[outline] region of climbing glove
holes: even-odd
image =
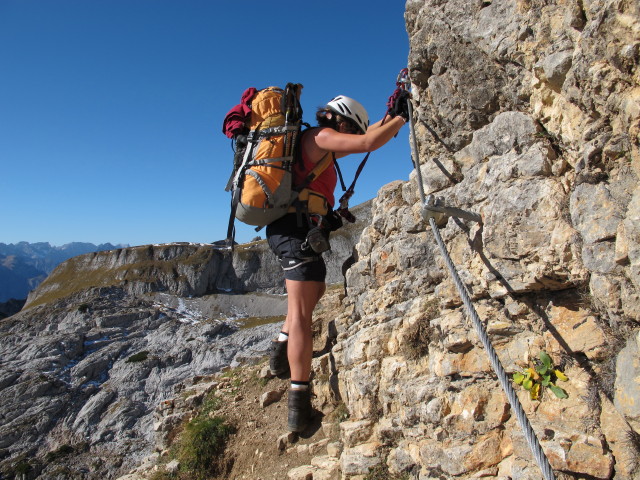
[[[409,111],[408,102],[410,98],[410,93],[406,90],[399,88],[397,88],[394,92],[389,98],[387,105],[388,108],[387,113],[390,117],[401,116],[405,121],[409,121]]]

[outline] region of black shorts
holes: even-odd
[[[297,214],[290,213],[272,223],[266,227],[266,234],[269,246],[280,260],[284,273],[285,279],[300,281],[311,281],[324,282],[326,277],[326,265],[321,255],[314,252],[309,248],[302,249],[309,229],[304,218],[302,226],[298,226]]]

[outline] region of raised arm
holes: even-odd
[[[361,135],[353,134],[341,133],[330,128],[323,128],[318,130],[314,136],[316,145],[321,149],[345,155],[352,153],[361,153],[374,151],[381,147],[393,138],[406,122],[402,117],[397,116],[393,118],[387,118],[383,125],[381,120],[370,126],[365,134]]]

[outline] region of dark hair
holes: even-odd
[[[316,113],[316,119],[318,126],[323,127],[329,127],[337,130],[337,115],[330,108],[326,107],[319,107]],[[327,118],[327,113],[332,113],[331,118]]]

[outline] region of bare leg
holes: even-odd
[[[313,310],[324,293],[326,287],[324,282],[302,281],[287,280],[286,285],[288,296],[288,305],[287,316],[282,330],[289,333],[288,346],[288,356],[291,372],[291,380],[308,381],[310,376],[313,347],[311,326]]]
[[[281,331],[288,334],[289,332],[289,314],[287,314],[285,318],[285,320],[281,329]],[[316,303],[317,304],[324,294],[326,290],[326,284],[325,284],[321,282],[311,282],[312,283],[319,283],[323,286],[322,287],[319,292],[319,295],[317,300]],[[287,285],[287,292],[289,288]],[[287,283],[290,280],[286,280]],[[309,282],[305,282],[305,283],[309,283]]]

